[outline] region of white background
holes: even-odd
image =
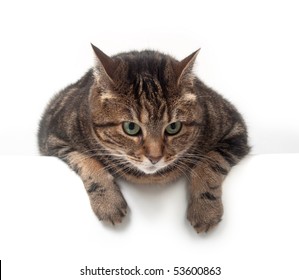
[[[155,0],[147,1],[89,1],[32,1],[11,0],[0,2],[0,19],[1,37],[0,66],[1,88],[0,111],[1,139],[0,152],[6,154],[37,154],[36,134],[39,118],[51,96],[67,85],[79,79],[94,63],[94,57],[90,45],[90,41],[109,55],[134,49],[141,50],[147,48],[160,50],[181,59],[201,47],[195,70],[201,79],[234,103],[243,114],[248,124],[253,153],[274,153],[299,152],[299,120],[298,105],[299,85],[298,81],[299,63],[299,11],[296,1],[159,1]]]
[[[298,183],[297,178],[298,156],[285,153],[299,153],[298,71],[299,65],[299,10],[296,1],[199,1],[135,1],[131,0],[121,1],[66,1],[0,0],[0,168],[1,172],[0,195],[0,254],[6,279],[85,279],[79,275],[79,269],[86,265],[114,267],[124,266],[161,267],[209,265],[223,267],[223,277],[214,279],[292,279],[297,274],[295,254],[298,250]],[[253,154],[234,169],[225,182],[224,191],[225,219],[214,232],[205,236],[197,236],[185,218],[186,201],[185,182],[178,182],[171,188],[139,189],[123,182],[122,187],[130,207],[129,216],[123,225],[117,229],[104,226],[96,220],[92,213],[81,180],[61,162],[54,159],[28,156],[38,154],[36,136],[39,119],[49,99],[62,88],[79,79],[95,63],[90,41],[110,55],[129,50],[156,49],[181,59],[201,47],[195,70],[200,78],[235,104],[247,122]],[[186,276],[180,279],[197,279]],[[263,155],[279,153],[285,155]],[[174,279],[169,276],[160,279]]]

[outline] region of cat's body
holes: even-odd
[[[77,82],[69,86],[54,97],[48,106],[40,123],[39,138],[39,146],[42,154],[59,157],[81,176],[90,199],[92,208],[100,220],[107,220],[114,224],[120,222],[126,213],[127,205],[115,181],[117,177],[139,184],[168,183],[182,176],[187,177],[190,191],[188,213],[188,219],[198,232],[206,231],[220,221],[223,211],[221,199],[221,184],[231,167],[248,153],[247,134],[245,125],[240,115],[232,105],[215,92],[206,86],[192,74],[192,68],[197,52],[179,62],[171,57],[154,51],[133,52],[120,54],[110,58],[93,46],[99,61],[95,68],[89,71]]]

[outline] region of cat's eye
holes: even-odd
[[[179,121],[175,122],[174,122],[168,125],[165,130],[168,135],[174,135],[180,132],[182,125],[183,124]]]
[[[135,136],[139,134],[141,131],[141,130],[140,126],[133,122],[128,122],[128,121],[123,123],[123,129],[125,133],[131,136]]]

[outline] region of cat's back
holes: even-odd
[[[52,98],[47,106],[45,111],[42,117],[39,125],[38,138],[40,150],[42,154],[47,154],[44,146],[49,136],[55,128],[56,130],[60,127],[64,127],[66,130],[69,122],[69,121],[75,113],[77,114],[78,108],[87,100],[86,96],[87,96],[92,85],[94,80],[93,72],[91,68],[83,77],[76,82],[68,86],[59,92]],[[62,132],[65,129],[61,129]]]
[[[47,113],[52,115],[58,112],[63,108],[67,107],[68,106],[79,99],[80,99],[87,94],[90,88],[93,83],[93,72],[91,68],[83,77],[76,82],[72,84],[63,89],[54,96],[50,101],[46,109],[45,115]]]

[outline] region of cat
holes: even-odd
[[[81,177],[90,200],[91,206],[98,219],[115,224],[120,223],[127,213],[127,204],[116,182],[117,177],[138,184],[168,184],[183,176],[187,178],[189,199],[187,213],[187,218],[198,233],[208,231],[220,222],[223,214],[222,195],[222,182],[232,167],[240,161],[249,151],[247,131],[243,118],[233,105],[197,78],[193,72],[193,66],[199,50],[179,61],[169,55],[151,50],[126,52],[110,57],[92,44],[96,59],[95,65],[81,79],[62,90],[51,100],[41,119],[38,134],[39,149],[42,155],[55,156],[63,160]]]

